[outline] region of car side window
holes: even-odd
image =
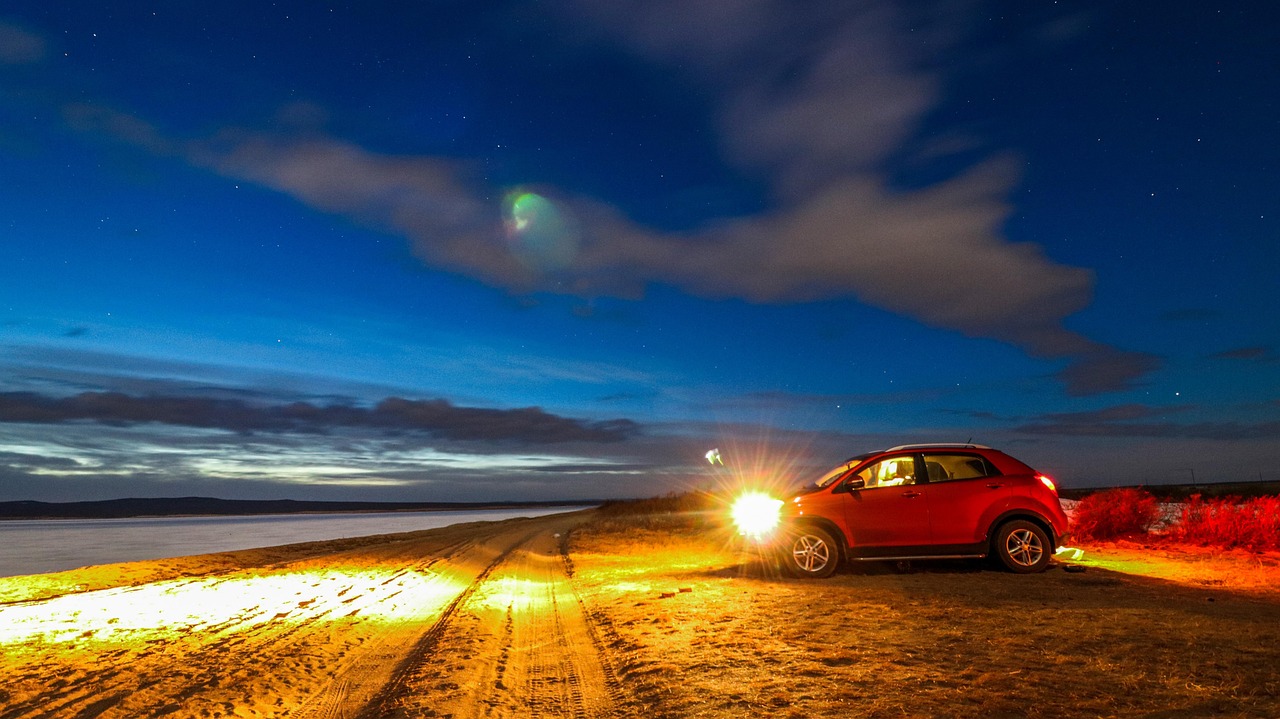
[[[870,489],[874,488],[907,485],[916,483],[914,457],[909,456],[886,459],[863,468],[854,476],[864,480],[866,488]]]
[[[975,455],[949,454],[925,454],[924,461],[930,482],[939,482],[996,476],[1000,472],[985,458]]]

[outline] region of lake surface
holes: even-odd
[[[315,514],[105,519],[29,520],[0,520],[0,577],[61,571],[91,565],[164,558],[335,539],[431,529],[466,522],[503,520],[516,517],[532,517],[572,511],[583,507],[537,508],[517,509],[378,513]]]

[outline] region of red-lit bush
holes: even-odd
[[[1123,488],[1099,492],[1086,496],[1077,505],[1072,522],[1072,532],[1079,538],[1085,540],[1106,540],[1147,534],[1160,515],[1159,506],[1155,498],[1143,489]]]
[[[1195,494],[1184,507],[1181,517],[1171,532],[1172,538],[1189,543],[1260,551],[1280,549],[1280,497],[1259,497],[1244,501],[1234,498],[1203,499]]]

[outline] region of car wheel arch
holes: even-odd
[[[841,528],[834,521],[819,517],[809,517],[792,521],[788,530],[793,531],[801,530],[806,527],[813,527],[821,529],[831,535],[835,542],[839,560],[843,562],[848,560],[849,552],[848,540]]]
[[[1051,552],[1058,548],[1060,539],[1057,532],[1050,522],[1040,515],[1022,510],[1011,510],[997,516],[995,520],[991,522],[987,530],[986,543],[989,547],[996,537],[997,532],[1000,527],[1008,522],[1018,520],[1028,521],[1038,526],[1045,532],[1049,539]]]

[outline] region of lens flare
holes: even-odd
[[[579,235],[577,224],[569,214],[547,198],[532,192],[515,191],[507,194],[504,200],[505,210],[504,226],[511,249],[516,258],[528,268],[542,272],[559,270],[568,267],[576,257],[579,245]]]
[[[771,532],[778,526],[780,519],[780,511],[783,505],[782,501],[760,492],[747,492],[739,497],[734,503],[731,510],[731,516],[740,533],[751,538],[761,538]]]

